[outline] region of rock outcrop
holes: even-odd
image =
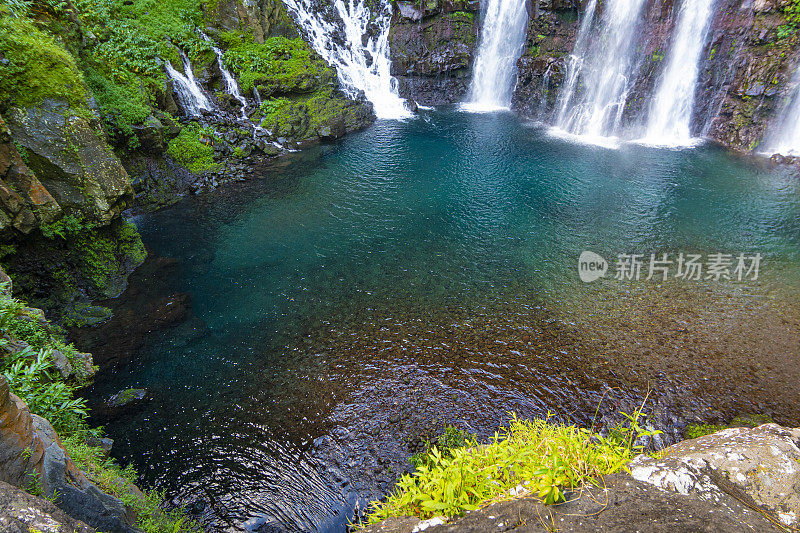
[[[667,449],[666,453],[658,459],[640,455],[630,466],[633,477],[666,490],[699,497],[708,501],[718,501],[726,494],[733,495],[757,509],[763,509],[788,526],[797,527],[800,521],[800,429],[783,428],[775,424],[766,424],[753,428],[731,428],[700,438],[681,442]]]
[[[423,105],[437,105],[457,102],[464,98],[469,87],[478,37],[478,20],[479,2],[471,0],[435,0],[424,3],[410,2],[397,2],[389,36],[392,62],[392,74],[399,80],[399,91],[402,96]]]
[[[101,491],[75,466],[50,423],[37,415],[32,415],[28,407],[21,399],[10,393],[8,381],[0,374],[0,481],[29,490],[41,491],[44,496],[52,499],[56,506],[73,518],[84,522],[101,531],[125,533],[134,533],[138,530],[132,526],[135,517],[120,500]],[[7,494],[0,489],[0,525],[5,519],[9,524],[13,524],[12,518],[19,522],[27,516],[34,517],[37,513],[22,513],[13,502],[19,499],[16,493]],[[3,511],[2,506],[5,499],[9,502]]]
[[[13,108],[6,111],[5,117],[15,144],[24,150],[26,163],[61,209],[67,213],[80,214],[81,218],[101,224],[107,224],[119,215],[127,200],[132,199],[133,191],[127,174],[119,160],[106,142],[99,119],[90,113],[79,112],[65,103],[47,99],[40,106],[23,109]]]
[[[0,530],[6,533],[30,533],[34,531],[44,533],[94,533],[95,530],[84,523],[71,517],[50,501],[34,496],[10,484],[0,481]]]

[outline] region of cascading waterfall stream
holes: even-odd
[[[481,40],[474,66],[469,99],[461,108],[470,111],[490,111],[508,109],[510,105],[516,77],[516,63],[523,51],[528,17],[525,0],[488,0],[485,11],[481,33]]]
[[[202,111],[211,111],[213,107],[195,78],[188,58],[181,51],[181,57],[184,68],[184,73],[180,73],[173,67],[169,61],[165,61],[165,67],[168,75],[174,82],[174,88],[176,93],[183,108],[188,115],[197,117],[202,116]]]
[[[333,6],[325,2],[315,6],[314,0],[283,0],[306,33],[314,48],[327,62],[335,66],[341,83],[350,96],[355,97],[361,90],[373,105],[377,118],[398,119],[411,117],[412,113],[406,108],[404,100],[398,95],[397,82],[390,74],[391,64],[388,39],[391,15],[391,5],[389,0],[381,0],[381,12],[372,14],[366,4],[366,0],[335,0]],[[342,21],[342,28],[326,20],[338,18]],[[378,28],[378,32],[370,31],[373,25]],[[339,34],[345,39],[337,39]]]
[[[782,112],[779,116],[783,118],[778,123],[774,134],[768,136],[763,148],[759,151],[768,155],[779,154],[793,156],[800,156],[800,64],[795,71],[793,78],[793,87],[792,96],[787,106],[783,108]]]
[[[701,56],[706,44],[712,14],[713,0],[684,0],[680,10],[677,25],[672,39],[667,62],[649,111],[646,132],[642,142],[655,145],[676,147],[693,145],[698,141],[692,137],[691,124],[695,98],[695,90],[699,73]]]
[[[245,120],[248,118],[246,112],[247,101],[240,92],[238,84],[230,72],[225,67],[223,56],[223,52],[217,47],[213,43],[209,37],[202,32],[200,32],[201,37],[207,42],[209,43],[217,58],[220,71],[221,72],[227,93],[234,97],[241,104],[240,111],[241,118]]]
[[[590,140],[597,140],[618,134],[624,107],[633,77],[633,55],[635,51],[636,33],[644,0],[610,0],[604,5],[596,37],[592,38],[588,35],[593,29],[597,3],[592,0],[587,7],[585,18],[581,26],[567,74],[567,80],[560,97],[559,115],[555,127],[570,134],[582,136]]]

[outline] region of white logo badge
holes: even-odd
[[[579,255],[578,266],[578,270],[581,281],[586,282],[592,282],[604,276],[608,269],[608,263],[603,257],[591,251],[584,251]]]

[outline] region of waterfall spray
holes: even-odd
[[[197,117],[202,116],[202,111],[210,111],[212,106],[196,79],[191,68],[189,60],[183,52],[180,53],[184,68],[184,73],[178,72],[169,61],[165,61],[165,67],[168,75],[174,82],[173,87],[184,110],[188,115]]]
[[[473,70],[469,100],[460,106],[467,111],[487,111],[500,110],[509,108],[516,78],[516,63],[523,51],[528,17],[525,0],[489,0],[485,11],[480,43]]]
[[[366,4],[367,0],[335,0],[332,6],[328,1],[315,7],[314,0],[283,0],[306,33],[314,48],[328,63],[335,66],[341,83],[351,97],[356,97],[362,90],[368,100],[373,103],[377,118],[397,119],[411,117],[412,113],[406,108],[404,100],[398,96],[397,81],[390,74],[391,63],[388,42],[391,14],[390,0],[381,0],[381,10],[372,14]],[[325,18],[341,20],[341,27],[329,21]],[[378,31],[374,32],[369,29],[374,24]],[[345,39],[338,39],[336,34],[341,34]]]
[[[666,146],[689,146],[698,142],[692,137],[691,123],[694,106],[695,90],[699,73],[701,55],[705,47],[712,14],[713,0],[684,0],[679,13],[677,25],[672,39],[667,62],[649,111],[646,133],[642,141],[651,144]]]

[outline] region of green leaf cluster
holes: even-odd
[[[424,518],[436,516],[455,516],[469,510],[474,510],[491,501],[509,497],[519,486],[539,497],[546,505],[564,501],[565,492],[584,483],[598,483],[602,476],[623,470],[641,448],[635,444],[637,438],[657,433],[641,428],[638,422],[640,412],[628,416],[628,423],[615,429],[609,437],[603,437],[587,429],[556,422],[550,419],[522,420],[513,415],[508,426],[496,433],[488,444],[479,444],[474,438],[462,447],[452,449],[445,455],[434,446],[413,474],[405,474],[398,481],[394,492],[383,502],[375,503],[368,517],[368,523],[375,523],[386,518],[412,515]]]

